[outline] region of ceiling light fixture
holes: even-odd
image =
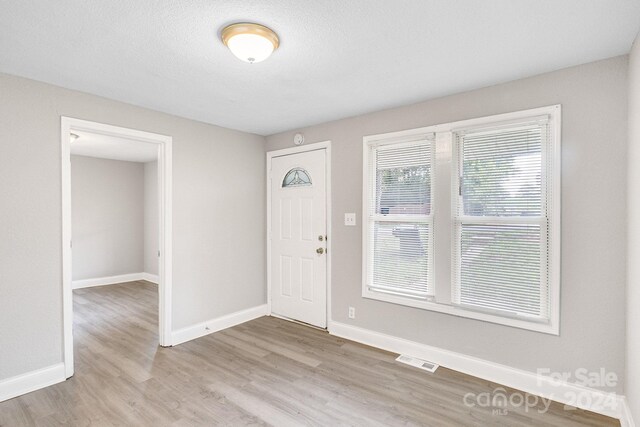
[[[269,28],[259,24],[253,23],[237,23],[228,26],[222,29],[221,36],[222,41],[231,51],[234,55],[245,62],[254,63],[260,62],[268,58],[279,45],[279,39],[276,33]]]

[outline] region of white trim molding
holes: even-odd
[[[171,341],[172,345],[178,345],[188,341],[196,339],[204,336],[213,333],[244,323],[257,318],[268,315],[268,308],[267,304],[261,305],[232,313],[213,319],[180,329],[172,333]]]
[[[624,396],[554,379],[550,377],[496,363],[455,352],[404,339],[362,328],[334,321],[329,329],[330,334],[395,353],[408,355],[427,360],[453,370],[525,392],[534,395],[544,397],[571,407],[575,407],[619,419],[627,426],[634,426],[623,422],[631,416],[624,413],[628,411]]]
[[[64,363],[59,363],[54,365],[15,376],[4,380],[0,380],[0,402],[17,397],[30,392],[62,382],[66,380]]]
[[[132,273],[120,275],[85,279],[71,281],[73,290],[83,288],[107,285],[117,284],[145,280],[157,284],[158,282],[158,276],[147,273]]]
[[[636,425],[633,419],[631,409],[629,405],[628,399],[624,396],[621,397],[622,410],[621,417],[620,416],[621,427],[635,427]]]
[[[158,157],[159,221],[159,272],[157,282],[158,286],[159,304],[158,309],[159,343],[162,347],[171,345],[172,291],[172,137],[168,136],[95,122],[62,116],[61,121],[61,181],[62,185],[61,198],[62,236],[62,293],[63,303],[64,347],[63,351],[66,377],[71,377],[74,371],[73,336],[73,314],[72,251],[71,238],[72,234],[71,211],[71,175],[70,152],[70,133],[75,130],[119,137],[135,143],[153,144],[157,147]],[[95,282],[85,282],[86,286],[105,284]],[[133,280],[144,280],[144,276]],[[80,287],[82,283],[75,283]]]
[[[142,279],[140,280],[144,280],[151,283],[158,284],[159,284],[159,277],[158,275],[144,272],[143,274],[142,272]]]

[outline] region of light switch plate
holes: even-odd
[[[345,213],[344,222],[345,226],[355,226],[356,224],[356,214],[354,213]]]

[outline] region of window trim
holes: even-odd
[[[513,327],[554,335],[560,335],[561,249],[560,223],[561,219],[561,104],[519,111],[388,133],[364,136],[363,141],[362,268],[362,294],[364,298],[386,302]],[[372,291],[368,289],[368,279],[370,275],[370,255],[372,242],[369,242],[368,229],[370,223],[369,210],[370,191],[369,160],[372,147],[394,144],[416,140],[421,137],[432,139],[432,180],[431,187],[433,227],[431,243],[432,249],[437,241],[436,230],[447,223],[452,246],[455,242],[454,229],[455,213],[452,199],[449,207],[439,209],[433,204],[437,197],[438,156],[439,152],[436,144],[441,136],[448,134],[449,142],[450,177],[452,186],[457,184],[458,177],[452,175],[458,167],[454,164],[456,152],[453,137],[454,133],[464,130],[476,130],[484,127],[491,128],[503,125],[507,126],[525,120],[533,121],[543,116],[549,122],[551,139],[547,163],[551,164],[551,185],[547,188],[551,195],[546,199],[552,207],[549,216],[549,233],[552,237],[548,250],[549,268],[549,322],[541,322],[534,319],[528,320],[451,305],[451,301],[444,303],[438,301],[438,258],[444,256],[449,258],[449,269],[454,268],[451,251],[443,255],[438,249],[432,250],[431,282],[436,296],[426,301]],[[453,289],[454,274],[450,275],[449,292]]]
[[[462,211],[462,196],[458,193],[462,187],[462,167],[464,160],[463,142],[457,137],[464,134],[491,133],[503,129],[529,128],[542,124],[548,125],[552,129],[552,119],[550,115],[544,116],[528,117],[506,123],[500,122],[479,127],[466,127],[461,131],[453,131],[452,136],[452,162],[451,173],[453,186],[451,196],[452,236],[451,275],[451,294],[452,302],[455,298],[455,290],[460,291],[461,265],[454,257],[462,255],[453,248],[461,246],[461,233],[463,225],[487,225],[492,224],[515,225],[539,225],[541,239],[539,243],[540,251],[541,282],[540,293],[546,288],[550,291],[550,284],[547,265],[543,263],[543,258],[549,259],[550,250],[547,246],[547,221],[552,222],[552,209],[547,209],[548,203],[548,186],[547,163],[543,161],[541,165],[541,200],[543,213],[537,216],[485,216],[465,215]],[[514,314],[506,310],[487,308],[459,303],[458,307],[471,311],[478,311],[496,315],[500,317],[510,317],[526,321],[547,324],[547,320],[527,316],[523,314]],[[549,155],[546,141],[541,145],[542,159],[547,159]],[[548,135],[549,141],[553,144],[553,135]],[[545,290],[545,296],[550,299]],[[549,317],[551,311],[549,306]]]
[[[433,194],[434,182],[433,165],[435,161],[435,134],[431,132],[422,132],[418,129],[393,133],[392,138],[372,139],[365,143],[365,148],[363,164],[363,177],[364,181],[363,194],[363,248],[367,252],[363,252],[363,297],[377,299],[389,302],[403,303],[416,307],[426,308],[428,303],[433,297],[429,296],[425,299],[421,299],[370,290],[369,286],[372,270],[373,258],[369,259],[364,254],[373,250],[373,241],[370,241],[368,231],[372,223],[379,222],[410,222],[428,224],[429,228],[428,255],[428,282],[433,288],[434,282],[433,234],[434,220],[433,210],[430,211],[429,215],[415,216],[370,214],[369,209],[372,196],[371,192],[372,188],[369,175],[370,160],[374,149],[393,146],[404,147],[417,145],[425,141],[430,141],[431,181],[431,194],[430,207],[433,203]]]

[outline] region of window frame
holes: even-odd
[[[433,132],[422,132],[420,128],[406,131],[396,132],[384,138],[365,137],[365,148],[363,164],[364,187],[363,192],[363,248],[366,248],[366,253],[373,253],[373,239],[369,239],[369,228],[377,222],[392,222],[419,223],[428,225],[428,235],[427,260],[428,270],[427,283],[432,289],[434,284],[433,237],[434,222],[433,201],[434,176],[433,167],[435,157],[435,136]],[[423,144],[427,140],[430,146],[430,175],[431,186],[430,213],[426,215],[388,215],[369,212],[376,195],[371,193],[375,186],[376,177],[374,172],[370,177],[370,161],[375,152],[379,149],[386,150],[393,146],[400,148]],[[363,257],[363,297],[407,305],[415,307],[426,308],[433,298],[430,294],[426,299],[421,299],[373,290],[369,289],[373,271],[373,265],[374,257]]]
[[[561,208],[561,104],[549,106],[389,133],[364,136],[363,141],[363,157],[362,294],[364,298],[413,307],[553,335],[560,335],[560,306],[561,236],[560,232]],[[547,175],[551,181],[547,187],[549,194],[545,200],[553,207],[548,213],[549,228],[548,257],[548,278],[549,322],[536,319],[526,319],[452,305],[452,296],[455,277],[453,256],[454,256],[456,210],[458,201],[452,194],[458,194],[458,153],[454,139],[455,133],[465,130],[506,126],[534,120],[541,117],[547,118],[549,125],[549,143],[547,153],[543,154],[543,167],[550,164],[551,170]],[[431,208],[432,226],[430,230],[430,252],[432,260],[429,273],[435,296],[425,301],[372,291],[368,287],[373,259],[373,242],[369,241],[371,182],[369,163],[372,147],[401,143],[432,136],[431,180]],[[450,183],[441,177],[449,175]],[[441,236],[447,234],[448,242]],[[448,233],[442,233],[445,227]],[[444,194],[445,186],[448,194]]]

